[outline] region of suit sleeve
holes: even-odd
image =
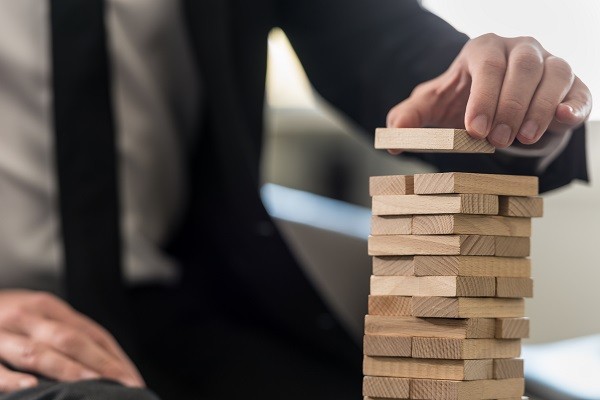
[[[370,133],[378,126],[385,126],[385,118],[389,109],[409,96],[416,85],[436,77],[447,69],[469,38],[443,20],[422,8],[416,0],[282,0],[279,4],[280,25],[287,34],[316,90],[328,101]],[[433,165],[442,171],[456,171],[534,175],[539,161],[532,157],[513,157],[502,154],[491,155],[414,154],[407,156],[417,157]],[[540,190],[545,191],[565,185],[576,179],[588,181],[585,151],[585,127],[576,130],[566,148],[540,176]]]

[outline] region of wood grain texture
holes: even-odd
[[[492,236],[466,235],[392,235],[388,236],[370,236],[368,239],[368,247],[369,255],[376,256],[419,255],[494,255],[496,248],[496,237]]]
[[[498,216],[464,215],[462,214],[447,214],[443,215],[423,215],[415,216],[412,220],[412,233],[417,235],[442,234],[458,234],[481,235],[506,236],[528,237],[531,236],[531,220],[527,218],[522,218]]]
[[[448,297],[413,297],[411,302],[412,306],[411,315],[418,317],[464,318],[486,318],[509,317],[523,317],[525,312],[525,303],[523,299],[486,298]]]
[[[433,380],[427,379],[412,379],[410,382],[410,399],[417,399],[470,400],[497,399],[506,399],[515,398],[520,399],[525,389],[525,384],[524,379],[484,380],[472,381]]]
[[[414,181],[412,175],[394,175],[390,176],[371,176],[369,182],[369,192],[370,196],[387,195],[405,195],[414,194]]]
[[[412,337],[412,357],[417,358],[440,359],[483,359],[494,358],[494,359],[519,357],[521,350],[521,341],[518,339],[507,340],[491,339],[458,339],[442,338]]]
[[[419,276],[430,276],[434,275],[449,276],[485,276],[508,277],[531,277],[531,263],[530,259],[523,258],[503,257],[473,256],[415,256],[412,258],[413,274]]]
[[[494,360],[493,371],[494,369],[494,379],[503,379],[524,378],[524,363],[523,359],[513,358],[515,359],[498,359]]]
[[[419,194],[473,193],[512,196],[538,196],[538,178],[530,176],[467,173],[457,172],[449,172],[447,173],[441,173],[419,174],[414,175],[414,193]]]
[[[499,201],[499,215],[514,217],[524,217],[531,218],[543,216],[543,199],[540,197],[529,197],[507,196],[500,196]]]
[[[494,153],[495,149],[488,141],[474,138],[470,136],[466,130],[462,129],[432,128],[377,128],[375,134],[375,141],[374,145],[376,149],[401,149],[413,152],[433,152],[456,153]]]
[[[365,376],[363,379],[363,396],[369,396],[375,398],[409,399],[410,379],[404,378],[383,377]]]
[[[373,215],[371,219],[371,235],[400,235],[398,234],[408,235],[412,233],[412,216],[381,216]]]
[[[401,316],[412,316],[412,305],[413,297],[399,296],[379,296],[369,295],[368,302],[368,313],[372,315]]]
[[[493,374],[493,360],[489,359],[483,360],[443,360],[404,358],[390,357],[375,357],[365,356],[363,362],[363,371],[365,375],[391,377],[418,378],[465,380],[492,379]]]
[[[528,338],[530,330],[530,322],[529,318],[523,317],[519,318],[499,318],[496,320],[495,337],[501,339],[509,339]]]
[[[533,280],[530,278],[501,277],[495,279],[497,280],[496,287],[496,297],[513,298],[529,298],[533,297]]]
[[[365,315],[365,333],[369,334],[432,337],[457,338],[494,338],[496,333],[495,324],[496,320],[491,318],[450,319],[444,318],[421,318],[402,316],[393,316]]]
[[[530,254],[530,238],[524,237],[495,236],[495,255],[503,257],[528,257]]]
[[[493,195],[479,194],[448,194],[446,195],[427,196],[417,195],[389,195],[381,196],[377,195],[372,197],[372,211],[373,215],[410,215],[433,214],[473,214],[496,215],[498,212],[498,197]]]
[[[458,296],[471,297],[490,297],[495,296],[495,278],[491,277],[430,276],[419,277],[411,276],[373,276],[371,278],[371,294],[379,296],[384,295],[411,296],[441,296],[454,297]]]
[[[377,256],[372,259],[373,275],[392,276],[396,275],[403,276],[414,276],[414,256],[385,256],[377,257]]]
[[[411,357],[412,351],[412,340],[410,337],[385,335],[364,335],[363,342],[363,354],[371,356],[384,356],[407,357]]]

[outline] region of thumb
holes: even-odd
[[[563,100],[558,106],[555,111],[554,120],[548,129],[556,132],[560,132],[575,128],[585,122],[591,112],[592,100],[589,90],[577,77],[572,87]]]

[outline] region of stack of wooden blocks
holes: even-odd
[[[367,316],[365,320],[363,394],[366,399],[521,399],[524,393],[523,360],[519,358],[522,338],[529,337],[529,321],[524,315],[524,298],[533,296],[530,258],[531,218],[542,216],[542,199],[538,197],[537,177],[462,173],[433,173],[410,176],[383,176],[370,178],[370,192],[372,199],[372,234],[369,240],[369,254],[373,256],[373,271]],[[388,129],[377,132],[376,147],[457,152],[492,152],[493,148],[486,142],[470,138],[463,130],[398,130]]]

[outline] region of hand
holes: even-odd
[[[142,387],[144,383],[139,373],[112,336],[96,323],[76,311],[59,299],[47,293],[16,290],[0,290],[0,363],[0,392],[9,392],[37,385],[37,379],[29,372],[60,381],[73,381],[89,379],[104,378],[115,380],[129,386]],[[1,364],[8,365],[21,372],[12,371]]]
[[[416,87],[409,98],[395,106],[388,114],[387,127],[432,127],[465,128],[474,137],[485,138],[496,147],[504,148],[512,144],[515,138],[524,144],[532,144],[538,141],[547,129],[561,134],[580,125],[588,118],[592,107],[591,91],[573,73],[567,62],[550,54],[534,39],[525,37],[513,38],[503,38],[490,33],[469,41],[445,73]]]

